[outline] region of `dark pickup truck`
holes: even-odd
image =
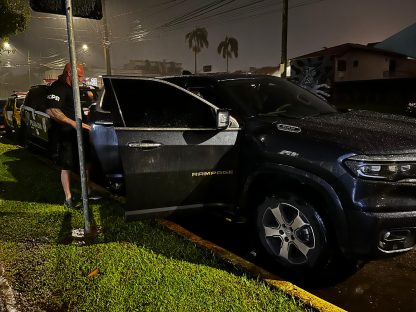
[[[305,90],[285,80],[269,76],[243,75],[197,75],[155,78],[104,76],[105,89],[92,116],[91,138],[104,174],[114,188],[125,187],[127,199],[126,217],[130,218],[182,210],[221,209],[232,211],[234,215],[252,225],[253,233],[264,250],[280,264],[295,270],[319,268],[329,262],[335,250],[353,258],[366,258],[407,251],[415,247],[416,239],[416,119],[363,111],[341,113],[324,101]]]

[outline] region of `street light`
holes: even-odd
[[[6,50],[8,54],[15,54],[16,51],[20,56],[26,57],[20,50],[15,47],[12,46],[8,41],[4,41],[3,44],[3,49],[5,52]],[[28,83],[30,87],[32,83],[31,78],[31,64],[30,51],[28,51],[27,54],[27,64],[23,64],[25,67],[25,65],[28,66]],[[10,62],[10,60],[7,60],[5,67],[12,67],[21,66],[21,64],[12,66],[12,65]]]
[[[15,50],[8,41],[4,41],[3,44],[3,50],[7,52],[9,54],[14,53]]]
[[[84,65],[85,67],[86,62],[86,58],[89,52],[89,47],[86,43],[82,44],[80,48],[79,48],[77,52],[80,63]]]

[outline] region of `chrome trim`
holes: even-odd
[[[368,174],[365,174],[360,168],[358,171],[357,169],[358,176],[361,177],[377,179],[381,180],[385,180],[388,179],[384,176],[380,176]]]
[[[367,161],[370,162],[416,162],[416,154],[408,154],[406,155],[357,155],[350,157],[349,157],[344,160],[349,160],[365,162]]]
[[[416,246],[414,246],[407,248],[400,249],[394,250],[389,250],[389,251],[381,249],[378,245],[377,248],[380,252],[381,252],[385,254],[391,254],[400,253],[408,251],[415,249],[416,251]]]
[[[96,121],[92,124],[99,125],[109,126],[113,125],[113,122],[112,121]]]
[[[416,178],[409,178],[405,179],[399,180],[396,182],[403,183],[410,183],[415,184],[416,182]]]
[[[294,126],[286,124],[277,124],[277,129],[281,131],[289,132],[294,133],[299,133],[301,132],[301,128],[297,126]]]
[[[156,148],[162,146],[162,144],[160,143],[128,143],[128,147],[133,148]]]

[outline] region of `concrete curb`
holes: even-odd
[[[13,289],[10,286],[7,280],[3,277],[4,273],[4,269],[1,263],[0,264],[0,311],[3,312],[17,312],[16,306],[16,302]]]
[[[250,262],[209,241],[205,240],[182,227],[173,222],[166,220],[159,220],[160,224],[202,247],[211,251],[224,260],[249,272],[255,276],[259,276],[268,284],[281,290],[287,294],[299,300],[306,305],[312,307],[315,311],[330,312],[341,312],[345,310],[322,299],[314,295],[291,283],[280,278]]]

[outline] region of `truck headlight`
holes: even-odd
[[[344,163],[355,176],[362,178],[406,182],[416,182],[416,155],[398,155],[376,156],[358,155],[356,156],[350,157],[344,160]]]

